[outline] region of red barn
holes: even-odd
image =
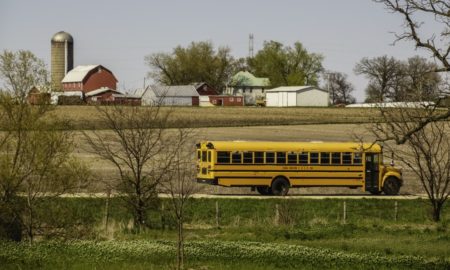
[[[200,83],[198,83],[194,84],[194,88],[195,87],[197,91],[200,96],[205,96],[218,95],[218,91],[215,89],[211,87],[211,86],[204,82]]]
[[[100,65],[88,65],[86,66],[78,66],[70,71],[66,74],[62,81],[62,87],[63,91],[81,91],[85,93],[99,89],[105,87],[116,91],[118,81],[112,72],[106,68]]]

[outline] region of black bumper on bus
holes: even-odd
[[[209,179],[201,178],[197,178],[197,182],[200,183],[206,184],[217,185],[218,183],[217,179]]]

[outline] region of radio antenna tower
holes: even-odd
[[[254,54],[254,36],[251,32],[251,34],[249,34],[249,58],[253,58]]]

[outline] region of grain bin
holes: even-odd
[[[67,72],[73,69],[73,38],[68,32],[60,31],[53,36],[51,40],[51,69],[52,91],[62,91],[62,86],[61,82]]]

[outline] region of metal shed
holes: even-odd
[[[160,104],[164,106],[199,106],[199,95],[197,91],[193,85],[180,85],[178,86],[151,86],[145,89],[142,94],[142,105],[151,105]]]
[[[314,86],[285,86],[272,89],[266,91],[266,106],[275,107],[315,106],[329,106],[329,95],[328,91],[319,88]]]

